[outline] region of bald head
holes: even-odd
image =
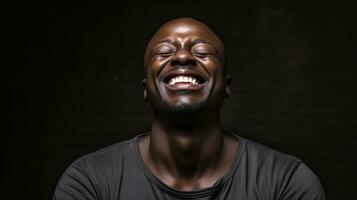
[[[212,30],[212,29],[205,24],[197,20],[190,18],[179,18],[170,21],[161,26],[153,36],[150,40],[146,48],[144,60],[144,65],[146,68],[152,54],[152,47],[161,42],[168,42],[166,41],[173,42],[178,41],[182,44],[189,40],[193,40],[206,42],[211,44],[215,50],[219,57],[220,62],[224,67],[225,63],[225,49],[223,44],[221,40]]]
[[[223,43],[215,33],[206,25],[196,20],[189,18],[180,18],[168,22],[159,28],[150,41],[146,49],[144,65],[145,67],[145,79],[143,80],[144,90],[144,96],[151,104],[155,112],[176,114],[183,113],[195,113],[203,111],[216,114],[219,113],[224,97],[229,96],[230,80],[226,75],[225,60],[225,51]]]

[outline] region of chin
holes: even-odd
[[[178,115],[188,115],[197,113],[203,110],[205,106],[206,103],[204,102],[201,103],[193,104],[172,105],[168,105],[168,112]]]

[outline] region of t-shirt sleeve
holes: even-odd
[[[315,174],[303,163],[301,163],[297,168],[290,178],[290,179],[285,187],[283,194],[282,192],[282,197],[278,199],[287,200],[324,200],[326,199],[324,190],[319,180]]]
[[[93,176],[86,171],[82,166],[74,163],[69,166],[60,179],[58,183],[54,193],[53,200],[95,200],[99,199],[96,184],[93,178],[90,177]]]

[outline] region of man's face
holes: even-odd
[[[224,60],[224,46],[218,37],[205,25],[195,20],[186,18],[182,18],[170,22],[161,27],[149,42],[145,55],[146,77],[144,81],[146,94],[155,112],[169,112],[185,114],[195,113],[204,109],[210,109],[216,111],[220,109],[225,94],[229,93],[229,86],[225,77]]]

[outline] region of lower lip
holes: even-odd
[[[205,85],[203,84],[199,84],[195,85],[197,84],[185,83],[177,83],[172,85],[166,84],[165,85],[166,87],[171,90],[178,90],[176,91],[183,90],[199,90]]]

